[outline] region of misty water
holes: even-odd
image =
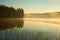
[[[24,21],[24,25],[23,28],[19,28],[15,27],[11,29],[1,30],[0,33],[0,40],[60,40],[60,25],[48,23],[40,22],[36,22],[28,21]]]

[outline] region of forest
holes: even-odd
[[[23,20],[24,14],[24,10],[22,8],[18,8],[16,9],[12,7],[9,7],[4,5],[0,5],[0,30],[8,29],[12,28],[16,27],[15,26],[19,28],[19,27],[23,27],[24,21]],[[20,20],[20,18],[21,18],[21,19]]]
[[[0,5],[0,18],[20,18],[24,17],[24,10],[22,8],[18,8],[16,9],[12,7],[8,7],[4,5]]]

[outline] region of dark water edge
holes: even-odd
[[[20,28],[18,26],[15,26],[13,28],[8,28],[8,29],[0,30],[0,40],[60,40],[60,33],[56,33],[55,31],[58,31],[51,28],[48,28],[48,29],[51,29],[50,31],[41,31],[40,29],[41,29],[41,27],[44,27],[44,28],[42,28],[42,30],[44,30],[44,28],[47,29],[47,28],[45,28],[46,26],[49,27],[50,26],[50,27],[54,27],[47,24],[44,25],[44,24],[43,25],[41,23],[36,23],[36,22],[24,22],[24,26],[22,28]],[[11,24],[12,25],[15,24],[16,21],[12,21],[11,23],[13,23],[13,24]],[[45,26],[45,25],[47,25]],[[35,28],[35,27],[37,27]],[[19,22],[19,21],[18,21]],[[58,27],[58,26],[57,27]],[[40,28],[39,27],[40,27]],[[54,30],[54,31],[53,30]]]
[[[16,25],[19,29],[21,27],[22,28],[24,24],[24,22],[23,18],[0,18],[0,30],[11,29],[15,27]]]

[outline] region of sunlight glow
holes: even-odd
[[[30,18],[24,18],[25,21],[37,22],[41,22],[48,23],[56,24],[60,25],[60,19],[40,19],[36,18],[38,19],[32,18],[34,19]]]

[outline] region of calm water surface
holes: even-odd
[[[0,33],[0,40],[60,40],[60,25],[53,24],[49,23],[37,22],[28,21],[24,21],[24,25],[23,28],[18,28],[16,27],[12,29],[1,30]]]

